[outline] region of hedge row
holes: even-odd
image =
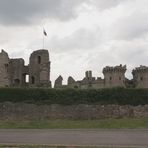
[[[0,102],[8,102],[6,101],[13,102],[19,102],[43,104],[62,104],[66,105],[85,104],[109,104],[130,105],[143,105],[148,104],[148,89],[126,89],[122,88],[106,89],[95,90],[95,89],[86,90],[72,89],[47,89],[27,88],[29,89],[23,88],[1,88],[0,91]]]

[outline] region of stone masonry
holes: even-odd
[[[133,77],[133,78],[134,79],[130,80],[125,77],[126,67],[126,65],[123,66],[121,65],[113,67],[107,66],[104,68],[103,69],[104,79],[103,79],[100,77],[96,78],[92,76],[92,71],[86,71],[85,76],[83,80],[75,81],[73,77],[69,76],[67,85],[62,85],[62,81],[63,79],[61,75],[60,78],[60,83],[56,84],[58,80],[59,83],[59,76],[58,78],[55,82],[55,88],[74,88],[87,89],[91,88],[92,89],[111,88],[115,87],[132,88],[148,88],[148,67],[144,66],[141,66],[136,68],[132,71]]]
[[[134,83],[135,87],[140,88],[148,88],[148,67],[144,66],[141,66],[136,68],[132,71]]]
[[[7,53],[3,50],[2,51],[0,54],[0,87],[6,87],[10,85],[9,76],[8,72],[9,58]]]
[[[27,87],[25,86],[34,87],[42,87],[46,86],[47,87],[51,87],[50,76],[50,66],[49,55],[48,50],[39,50],[35,51],[31,54],[29,63],[26,67],[25,64],[24,59],[18,58],[20,59],[9,59],[9,57],[7,53],[3,50],[2,51],[0,54],[0,87]],[[27,80],[27,74],[29,77],[29,83]]]
[[[60,119],[71,119],[75,120],[77,119],[82,120],[87,119],[94,119],[113,118],[148,118],[148,105],[140,106],[134,106],[126,105],[122,106],[116,105],[86,105],[82,104],[78,105],[65,105],[67,106],[59,105],[38,105],[34,104],[16,103],[7,102],[3,103],[0,103],[0,120],[12,121],[17,120],[15,121],[24,120],[41,120]]]
[[[30,56],[29,63],[28,65],[25,65],[24,59],[20,58],[16,59],[10,59],[7,53],[3,50],[1,51],[0,56],[0,87],[51,87],[50,74],[50,63],[48,50],[42,49],[43,50],[38,50],[33,52]],[[143,66],[137,67],[132,71],[133,77],[134,78],[130,80],[125,77],[126,67],[126,65],[121,65],[113,67],[109,66],[106,66],[103,70],[104,78],[99,77],[97,78],[93,77],[92,72],[93,71],[86,71],[85,76],[82,80],[76,81],[73,77],[69,76],[67,85],[63,85],[62,83],[63,79],[61,75],[55,80],[54,88],[71,88],[88,89],[92,89],[111,88],[115,87],[134,88],[148,88],[148,68],[147,66]],[[27,80],[27,75],[29,78],[28,82]]]

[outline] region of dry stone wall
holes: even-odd
[[[72,120],[81,119],[94,119],[113,118],[144,118],[148,117],[148,105],[142,106],[132,106],[126,105],[128,106],[108,105],[105,106],[101,105],[72,105],[68,106],[56,105],[39,105],[31,104],[13,103],[8,102],[4,103],[0,103],[0,120],[40,120],[59,119],[74,119]]]

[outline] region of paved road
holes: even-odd
[[[24,130],[15,130],[17,129],[12,130],[8,130],[2,129],[4,130],[0,130],[0,144],[37,144],[58,145],[78,145],[85,146],[83,145],[96,146],[102,146],[100,145],[107,146],[131,146],[131,147],[135,146],[138,148],[148,148],[148,130],[37,130],[30,129]]]

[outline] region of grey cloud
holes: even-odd
[[[0,0],[0,22],[1,24],[10,25],[26,24],[35,22],[45,18],[51,18],[61,20],[67,20],[71,18],[76,17],[76,11],[75,11],[78,6],[86,0]]]
[[[114,55],[116,59],[117,63],[119,61],[123,63],[124,64],[128,63],[127,64],[127,66],[134,65],[136,66],[141,65],[147,65],[147,58],[148,52],[147,48],[148,48],[147,40],[142,40],[142,41],[138,39],[130,41],[128,41],[125,40],[124,42],[123,40],[113,43],[115,44],[111,45],[110,49]]]
[[[129,16],[118,19],[116,23],[115,24],[114,23],[112,27],[114,31],[115,32],[112,32],[114,38],[118,39],[129,40],[130,40],[142,37],[146,34],[148,33],[148,14],[146,11],[145,13],[141,12],[136,12],[134,13]]]
[[[78,50],[85,50],[92,49],[96,48],[99,44],[100,43],[101,45],[101,41],[103,37],[102,36],[101,29],[98,27],[91,29],[87,29],[81,28],[76,31],[72,34],[63,38],[53,37],[50,42],[53,49],[58,50],[58,52],[63,51],[61,52],[65,51]]]
[[[85,4],[94,6],[100,9],[107,9],[115,6],[124,1],[122,0],[0,0],[0,22],[1,24],[10,25],[18,25],[22,24],[26,25],[27,24],[38,23],[42,20],[46,18],[54,19],[64,21],[77,17],[78,13],[77,8],[82,5],[81,4],[85,3]],[[123,0],[126,1],[130,1],[128,0]]]
[[[109,48],[102,47],[103,51],[99,50],[94,51],[95,54],[89,54],[89,59],[88,57],[89,63],[88,61],[90,68],[91,66],[93,71],[99,70],[98,71],[101,73],[104,66],[108,66],[106,65],[113,66],[121,64],[125,65],[127,65],[127,70],[126,74],[128,78],[132,78],[132,74],[131,73],[134,68],[140,65],[146,65],[146,67],[148,63],[147,60],[148,51],[147,49],[148,47],[147,40],[143,41],[138,40],[134,40],[130,42],[128,41],[119,41],[115,42],[108,47]]]
[[[100,10],[103,10],[118,6],[120,3],[124,3],[128,1],[134,1],[132,0],[89,0],[90,3],[94,5],[94,6]]]

